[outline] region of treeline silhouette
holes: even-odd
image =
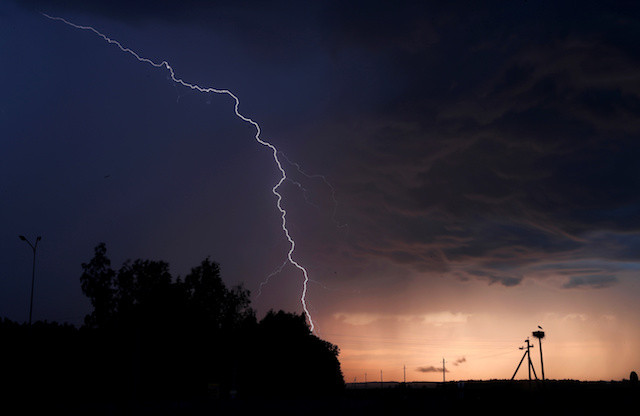
[[[82,263],[81,288],[94,308],[80,328],[65,324],[37,322],[31,326],[6,320],[0,321],[0,340],[2,393],[5,398],[21,399],[38,398],[101,401],[140,399],[189,399],[211,397],[305,396],[335,394],[345,387],[338,357],[338,347],[312,334],[303,314],[270,311],[260,322],[250,304],[249,292],[240,286],[227,288],[221,279],[219,265],[207,258],[183,278],[173,278],[166,262],[145,260],[126,261],[116,272],[111,266],[105,244],[98,244],[89,263]]]

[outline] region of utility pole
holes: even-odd
[[[383,374],[381,369],[380,372],[380,387],[383,388]]]
[[[445,383],[445,360],[443,357],[443,368],[442,366],[443,372],[443,383]]]
[[[542,380],[545,381],[544,367],[543,360],[543,355],[542,350],[541,341],[545,336],[545,334],[543,330],[542,332],[542,327],[538,326],[538,328],[541,330],[533,332],[532,335],[539,340],[540,357],[541,365],[541,370]]]
[[[403,381],[405,385],[406,383],[406,365],[404,365],[403,368]]]
[[[526,341],[527,354],[528,362],[528,378],[530,382],[531,380],[531,369],[532,365],[531,361],[530,352],[529,353],[530,347],[529,338],[527,338]]]
[[[525,351],[513,375],[511,379],[512,380],[514,379],[516,374],[525,358],[526,356],[528,359],[528,375],[529,383],[531,380],[531,371],[533,371],[536,380],[538,379],[533,366],[530,355],[530,349],[534,347],[529,344],[529,338],[525,339],[526,347],[522,347],[518,348]]]
[[[41,239],[41,235],[37,237],[34,244],[30,244],[32,243],[22,235],[19,235],[19,239],[26,242],[31,248],[33,252],[32,276],[31,289],[30,303],[29,316],[29,325],[31,328],[32,320],[33,301],[34,287],[35,273],[36,251],[38,243]]]

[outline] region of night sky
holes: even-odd
[[[94,34],[44,17],[41,12],[94,28],[151,60],[169,62],[180,79],[203,86],[230,89],[240,100],[239,112],[260,124],[262,137],[277,146],[289,179],[281,187],[289,229],[296,242],[295,259],[309,271],[308,304],[319,336],[338,345],[346,382],[380,379],[401,380],[405,364],[408,380],[440,380],[443,356],[451,379],[510,378],[520,359],[524,341],[540,324],[548,334],[543,344],[546,377],[591,380],[628,378],[630,370],[640,370],[640,164],[640,9],[634,2],[546,1],[465,2],[285,1],[154,1],[8,0],[0,4],[0,216],[0,316],[23,322],[28,320],[32,251],[17,235],[25,235],[32,243],[39,234],[33,319],[80,324],[91,306],[80,290],[81,263],[91,259],[95,245],[105,242],[114,267],[136,258],[168,261],[175,276],[183,276],[208,256],[220,264],[226,285],[242,284],[250,291],[259,319],[271,308],[301,313],[302,274],[289,263],[278,273],[289,249],[272,189],[281,177],[270,150],[255,141],[255,129],[234,115],[234,101],[227,95],[197,93],[173,82],[167,71],[140,62]]]

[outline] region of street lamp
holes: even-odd
[[[22,235],[19,235],[20,240],[25,241],[32,248],[33,252],[33,258],[32,277],[31,294],[30,299],[29,322],[29,326],[31,326],[32,320],[33,299],[34,287],[35,274],[35,270],[36,250],[38,242],[41,240],[41,236],[38,236],[35,241],[35,244],[31,244],[28,239]]]

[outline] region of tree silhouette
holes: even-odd
[[[258,342],[260,349],[257,355],[258,361],[255,366],[262,381],[262,392],[271,395],[275,394],[290,395],[325,395],[341,391],[344,387],[344,381],[338,358],[339,351],[338,347],[313,335],[304,315],[270,310],[259,323]]]
[[[242,325],[245,321],[254,319],[255,313],[250,307],[250,293],[239,285],[230,290],[226,288],[220,277],[220,269],[218,264],[211,261],[207,258],[198,266],[192,269],[181,284],[186,296],[188,311],[191,319],[213,331],[231,330]]]
[[[301,395],[334,393],[345,387],[338,358],[338,348],[312,334],[303,314],[270,311],[259,323],[251,306],[249,291],[240,285],[229,288],[222,282],[219,264],[206,258],[183,278],[173,278],[167,262],[137,259],[125,261],[117,271],[112,268],[105,243],[95,246],[93,259],[83,264],[80,282],[82,291],[89,299],[94,309],[85,317],[85,324],[80,330],[51,326],[41,330],[42,344],[58,338],[67,371],[76,375],[73,388],[87,397],[103,400],[110,398],[175,398],[202,397],[207,394],[208,386],[215,385],[222,394],[235,390],[241,398],[256,395]],[[20,339],[25,332],[7,324],[0,329]],[[21,341],[11,347],[11,351],[33,351],[20,345],[30,343]],[[53,367],[42,361],[32,371]]]
[[[89,327],[100,327],[105,326],[114,313],[115,303],[115,294],[114,285],[115,271],[110,267],[111,263],[106,256],[106,247],[104,243],[100,243],[94,250],[94,256],[89,263],[82,263],[83,272],[80,278],[82,292],[89,298],[94,309],[91,314],[85,316],[85,325]]]

